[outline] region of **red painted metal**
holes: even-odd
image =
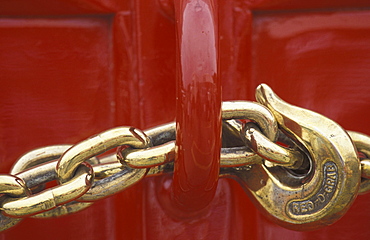
[[[177,67],[178,71],[177,82],[176,147],[176,159],[175,163],[172,200],[179,210],[181,215],[188,215],[201,210],[208,206],[215,194],[218,182],[221,140],[221,87],[218,70],[218,16],[217,7],[214,0],[189,1],[175,1],[177,32],[177,48],[178,56]]]
[[[15,0],[0,2],[0,130],[0,173],[8,173],[12,163],[26,151],[46,145],[77,142],[101,131],[119,125],[133,125],[143,129],[175,120],[176,89],[175,85],[176,47],[174,19],[164,13],[155,0],[108,1],[104,0]],[[218,1],[219,16],[220,70],[224,100],[237,99],[254,99],[254,87],[261,82],[267,82],[282,97],[292,103],[320,112],[338,122],[345,128],[370,134],[369,116],[370,90],[369,71],[370,51],[369,47],[370,17],[368,0],[306,1],[280,0],[265,0],[257,1],[235,0],[231,1]],[[179,221],[169,216],[162,198],[167,192],[164,188],[171,184],[172,175],[149,179],[113,197],[98,202],[88,209],[70,216],[45,220],[27,219],[5,233],[0,233],[0,239],[65,239],[296,239],[300,240],[337,239],[369,239],[370,195],[359,196],[345,216],[334,225],[312,232],[296,232],[284,229],[268,221],[258,213],[238,184],[231,180],[220,179],[214,199],[210,202],[208,214],[186,221]]]

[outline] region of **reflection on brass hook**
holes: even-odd
[[[361,175],[360,166],[355,147],[347,133],[339,125],[327,118],[317,113],[288,104],[279,98],[268,86],[263,84],[257,88],[256,95],[257,101],[268,108],[278,121],[279,128],[305,150],[311,159],[311,165],[308,173],[298,174],[281,167],[268,167],[264,165],[254,165],[249,169],[224,169],[224,176],[236,179],[244,188],[258,207],[273,221],[287,228],[303,231],[316,229],[323,226],[331,224],[340,218],[348,209],[357,195]]]

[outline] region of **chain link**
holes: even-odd
[[[363,194],[368,193],[370,192],[370,143],[370,137],[366,135],[356,132],[352,131],[348,131],[349,134],[357,148],[358,152],[363,154],[363,156],[360,155],[361,163],[361,178],[362,176],[359,192],[359,194]]]
[[[60,216],[76,212],[91,206],[92,202],[110,196],[131,186],[138,182],[146,176],[155,176],[173,172],[173,167],[175,155],[175,123],[169,123],[143,132],[131,127],[123,127],[111,129],[92,137],[73,146],[69,145],[59,145],[46,147],[34,150],[22,156],[15,164],[8,175],[0,175],[0,191],[2,195],[0,199],[1,212],[0,217],[0,231],[4,230],[15,225],[24,217],[46,218]],[[243,168],[256,164],[264,164],[269,167],[278,166],[294,170],[303,170],[308,168],[307,154],[288,137],[279,130],[274,116],[266,107],[253,102],[238,101],[234,102],[224,102],[222,107],[223,127],[221,158],[220,164],[221,168],[239,167]],[[363,194],[370,191],[370,136],[350,131],[349,134],[361,155],[362,178],[359,192]],[[101,154],[118,146],[117,154],[102,156]],[[45,184],[54,180],[58,182],[57,186],[50,188],[45,188]]]

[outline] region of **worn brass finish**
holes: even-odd
[[[27,197],[20,198],[16,199],[7,199],[3,202],[3,206],[2,208],[4,213],[10,216],[16,217],[33,215],[34,214],[49,210],[59,205],[77,198],[86,192],[90,187],[93,181],[93,175],[91,169],[85,166],[86,165],[81,165],[78,169],[75,176],[69,182],[44,191],[40,193]]]
[[[256,95],[258,102],[266,106],[274,115],[279,123],[279,127],[290,137],[302,145],[311,158],[311,166],[308,173],[300,175],[276,166],[269,168],[263,165],[254,165],[247,169],[236,169],[223,172],[224,175],[235,178],[248,191],[256,205],[273,221],[287,228],[298,230],[309,230],[331,224],[343,215],[356,197],[360,180],[360,166],[356,151],[349,136],[342,128],[332,121],[314,112],[296,107],[286,103],[276,96],[268,86],[262,85],[258,87]]]
[[[0,175],[0,194],[5,194],[13,197],[26,196],[28,193],[28,191],[24,181],[21,179],[17,177],[10,175]]]
[[[370,161],[369,159],[365,159],[361,161],[362,176],[362,180],[360,185],[359,194],[363,194],[368,193],[370,192]]]
[[[35,190],[40,192],[44,188],[43,184],[57,179],[56,169],[57,161],[64,152],[69,149],[73,145],[55,145],[42,148],[36,149],[23,155],[16,163],[10,171],[26,183],[27,187],[31,189],[37,187]],[[31,217],[34,218],[39,218],[56,217],[64,215],[73,213],[84,209],[92,205],[92,203],[86,203],[72,202],[57,207],[48,211],[37,214]],[[100,163],[98,159],[94,157],[86,161],[91,164],[95,164]]]
[[[27,188],[32,188],[44,183],[51,181],[56,179],[57,175],[55,170],[57,163],[55,159],[54,161],[42,164],[17,174],[17,176],[24,180],[27,184]],[[61,205],[55,208],[48,211],[37,214],[30,217],[35,218],[40,218],[57,217],[68,214],[74,213],[82,210],[92,205],[92,203],[71,202],[64,205]],[[41,189],[37,189],[38,191]]]
[[[99,179],[102,179],[108,177],[121,171],[122,171],[122,164],[118,162],[112,162],[103,164],[95,165],[94,164],[93,168],[95,175],[95,181]]]
[[[146,168],[161,165],[173,160],[175,157],[175,141],[171,141],[163,144],[162,145],[144,149],[131,149],[127,148],[122,151],[122,157],[120,160],[125,163],[129,166],[133,168]]]
[[[53,146],[49,146],[33,150],[23,155],[13,166],[10,172],[11,174],[16,175],[24,181],[29,189],[37,187],[36,191],[40,191],[45,187],[42,184],[56,179],[56,174],[55,169],[57,162],[56,160],[60,158],[60,156],[72,145],[55,145]]]
[[[157,166],[150,168],[146,176],[148,177],[152,177],[159,176],[164,174],[173,173],[174,167],[174,163],[173,161],[166,164]]]
[[[223,135],[226,139],[228,145],[238,145],[242,144],[249,147],[230,147],[221,149],[221,167],[231,167],[255,164],[261,164],[263,160],[272,162],[273,166],[279,165],[293,169],[300,168],[306,158],[304,153],[296,148],[285,148],[273,142],[260,132],[259,127],[254,123],[250,122],[243,124],[234,120],[226,120],[223,125],[224,130]],[[231,161],[228,159],[234,157]]]
[[[31,217],[34,218],[48,218],[57,217],[74,213],[82,210],[86,208],[91,206],[94,203],[87,202],[83,202],[71,201],[73,202],[69,202],[63,205],[60,205],[55,208],[48,211],[37,214]]]
[[[38,185],[55,179],[56,178],[55,167],[57,163],[56,159],[57,159],[72,145],[60,145],[54,146],[46,147],[34,150],[22,156],[15,164],[11,169],[10,173],[17,176],[18,182],[24,182],[24,187],[21,187],[19,191],[20,194],[15,197],[25,197],[25,189],[32,188]],[[1,213],[0,216],[0,231],[6,230],[8,228],[12,227],[16,224],[20,222],[23,218],[14,218],[6,216]],[[49,211],[42,213],[43,215],[54,216],[60,216],[58,215],[49,213]],[[73,209],[74,211],[81,210],[81,205],[77,206],[77,203]],[[43,164],[43,163],[54,160],[54,161],[49,163]],[[4,196],[2,202],[7,198]],[[34,166],[42,164],[36,168]],[[54,212],[56,211],[50,210]]]
[[[131,186],[144,178],[148,170],[147,168],[143,169],[134,169],[126,167],[122,170],[113,174],[113,175],[108,176],[103,179],[94,182],[89,191],[87,191],[84,195],[77,199],[79,201],[87,202],[99,200],[109,196],[117,193]],[[114,165],[110,165],[113,167],[114,169]]]
[[[5,195],[0,196],[0,203],[3,203],[8,197],[9,196],[17,197],[21,197],[25,196],[28,192],[24,182],[20,179],[14,176],[8,175],[0,175],[0,193]],[[14,226],[15,225],[23,219],[12,218],[4,215],[2,211],[0,214],[0,231],[2,231]]]
[[[361,167],[362,173],[361,178],[362,176],[359,192],[359,194],[363,194],[368,193],[370,192],[370,159],[369,161],[370,155],[370,137],[364,134],[352,131],[348,131],[349,134],[356,146],[358,151],[364,154],[366,157],[365,159],[361,159]]]
[[[120,127],[118,128],[111,129],[100,134],[83,141],[69,149],[68,151],[64,153],[57,165],[57,170],[58,178],[61,183],[67,182],[73,175],[78,166],[83,162],[92,157],[107,151],[109,149],[123,145],[127,145],[136,148],[143,148],[148,146],[150,141],[146,135],[139,130],[132,127]]]
[[[175,122],[171,122],[166,124],[165,124],[146,130],[145,129],[145,133],[151,141],[151,142],[153,146],[157,146],[171,141],[176,140],[176,124]]]
[[[27,153],[20,158],[11,169],[10,173],[15,175],[23,180],[28,188],[32,188],[44,183],[57,179],[56,171],[55,170],[58,162],[57,160],[61,157],[63,153],[69,149],[73,145],[55,145],[42,148],[36,149]],[[98,164],[100,160],[94,157],[86,161],[90,164]]]
[[[278,165],[293,169],[297,169],[301,167],[305,159],[305,154],[297,149],[293,149],[285,148],[271,141],[258,130],[258,127],[250,123],[245,125],[245,130],[242,132],[245,138],[247,144],[253,151],[264,159],[269,161]]]
[[[111,129],[76,145],[64,154],[60,160],[57,168],[57,172],[60,173],[59,178],[65,174],[66,174],[67,178],[69,174],[73,173],[73,168],[82,162],[89,158],[104,152],[112,148],[124,145],[135,148],[147,148],[151,145],[151,141],[144,133],[137,129],[130,127],[121,127],[119,128]],[[78,201],[95,201],[109,196],[127,188],[144,178],[148,170],[147,168],[139,169],[128,168],[123,160],[123,165],[119,166],[116,161],[104,167],[94,167],[98,172],[99,177],[103,178],[94,182],[90,190],[78,199]],[[119,151],[118,155],[120,159],[125,159],[122,155],[122,151]]]
[[[37,191],[42,190],[43,186],[40,186],[43,184],[54,180],[57,179],[55,168],[57,164],[57,160],[41,164],[36,167],[31,168],[17,174],[15,175],[18,177],[22,179],[23,179],[26,184],[26,186],[30,189],[37,187],[38,187]]]
[[[13,218],[6,216],[1,213],[0,216],[0,231],[3,231],[14,226],[19,223],[22,219],[23,218]]]
[[[221,151],[220,167],[235,167],[254,164],[261,164],[263,160],[260,156],[255,153],[248,148],[244,146],[245,147],[238,147],[222,148]]]
[[[366,160],[362,160],[361,163],[362,177],[365,178],[369,179],[370,177],[370,160],[368,159],[364,159]]]
[[[267,108],[255,102],[239,101],[232,101],[228,102],[223,102],[222,107],[222,117],[224,121],[223,126],[223,130],[227,130],[230,132],[229,136],[240,136],[241,129],[241,125],[234,120],[226,121],[229,119],[247,119],[255,122],[260,127],[262,131],[271,141],[275,141],[277,138],[278,130],[277,123],[274,116],[272,114]],[[220,167],[233,167],[251,164],[262,163],[262,158],[250,149],[243,147],[233,147],[229,148],[223,148],[221,151]]]
[[[117,158],[116,154],[111,154],[109,155],[104,156],[100,158],[99,159],[99,164],[111,163],[115,162],[118,163],[120,162]]]
[[[229,102],[223,102],[222,107],[222,119],[226,120],[229,119],[246,119],[251,120],[257,123],[261,130],[271,141],[275,141],[277,137],[278,129],[277,123],[274,116],[272,114],[268,109],[260,104],[254,102],[240,101],[231,101]]]
[[[52,146],[49,146],[37,149],[35,149],[25,154],[20,158],[17,161],[12,168],[10,172],[10,174],[14,175],[32,167],[39,165],[43,163],[58,159],[65,151],[69,149],[73,145],[56,145]]]
[[[246,146],[244,142],[241,138],[242,124],[235,120],[224,120],[222,128],[222,135],[223,147],[221,148],[221,152],[220,167],[236,167],[246,165],[257,164],[261,164],[264,160],[259,156],[251,149]]]

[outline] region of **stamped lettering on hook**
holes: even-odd
[[[287,212],[289,216],[296,215],[302,215],[311,214],[319,211],[324,208],[330,202],[334,195],[335,191],[337,187],[338,179],[338,168],[334,162],[328,161],[330,162],[325,163],[323,167],[324,177],[321,187],[317,193],[307,200],[302,201],[298,201],[294,200],[287,204]]]

